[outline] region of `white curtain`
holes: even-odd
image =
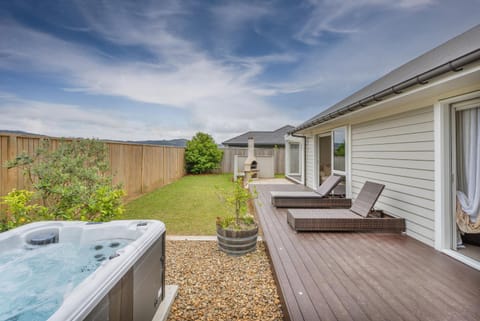
[[[474,224],[479,219],[480,207],[480,107],[469,109],[457,112],[457,196],[463,210],[469,217]]]

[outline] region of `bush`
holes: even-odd
[[[33,204],[34,196],[34,192],[26,190],[18,190],[14,189],[6,195],[8,196],[0,197],[3,199],[0,204],[6,206],[6,210],[4,215],[0,216],[0,231],[8,230],[24,224],[30,223],[36,218],[46,218],[48,214],[46,208],[37,204]]]
[[[345,143],[343,143],[339,144],[336,148],[334,152],[334,156],[338,156],[343,157],[345,156]]]
[[[87,139],[68,142],[62,141],[54,151],[49,140],[43,140],[41,146],[32,158],[25,154],[20,155],[14,160],[7,163],[7,168],[18,167],[23,168],[25,173],[29,178],[36,193],[42,204],[47,210],[41,218],[33,209],[26,211],[32,213],[25,216],[28,220],[36,220],[46,217],[64,220],[108,221],[123,212],[122,198],[125,194],[121,187],[112,185],[112,177],[109,172],[109,166],[105,144],[97,140]],[[29,202],[35,194],[30,194]]]
[[[185,157],[186,171],[191,174],[201,174],[210,172],[214,169],[218,168],[223,156],[223,152],[218,147],[212,137],[208,134],[199,132],[191,140],[187,142],[185,153]]]
[[[255,188],[253,194],[246,188],[244,186],[242,177],[233,183],[233,190],[229,192],[227,191],[218,191],[220,199],[222,200],[228,214],[224,217],[217,217],[216,223],[226,229],[240,230],[244,228],[248,229],[255,224],[253,216],[248,213],[248,202],[256,198],[257,194]]]

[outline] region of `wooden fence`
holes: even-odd
[[[283,174],[285,171],[285,148],[259,148],[255,147],[255,155],[259,157],[266,156],[274,156],[274,174]],[[236,147],[225,147],[227,148],[222,148],[223,152],[223,158],[220,167],[219,172],[224,173],[234,173],[234,156],[237,155],[246,157],[248,153],[248,148]]]
[[[184,148],[165,146],[158,146],[110,142],[106,142],[109,152],[110,167],[114,177],[114,183],[121,183],[127,194],[127,198],[131,199],[162,186],[175,181],[184,176]],[[11,160],[23,152],[33,155],[35,151],[40,145],[41,137],[31,136],[23,136],[0,134],[0,197],[5,195],[14,188],[20,189],[28,188],[28,182],[21,169],[16,168],[8,169],[3,166],[7,160]],[[54,149],[60,143],[61,139],[55,138],[49,138]]]

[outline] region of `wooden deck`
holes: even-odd
[[[286,210],[278,210],[271,206],[269,192],[273,190],[297,190],[299,185],[257,185],[258,198],[256,202],[256,208],[267,246],[287,319],[294,321],[303,320],[440,320],[480,320],[480,271],[474,270],[420,242],[399,234],[356,233],[295,233],[286,223]]]

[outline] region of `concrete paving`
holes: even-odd
[[[283,178],[262,178],[258,179],[255,179],[248,183],[253,185],[270,184],[294,184],[294,183],[287,179]]]
[[[167,235],[166,239],[168,240],[166,241],[186,241],[184,240],[191,241],[217,241],[216,236],[190,236],[172,235]]]
[[[167,235],[167,238],[166,236],[167,241],[217,241],[217,237],[215,236],[189,236],[171,235]],[[263,241],[262,240],[261,236],[258,236],[257,240],[259,241]]]

